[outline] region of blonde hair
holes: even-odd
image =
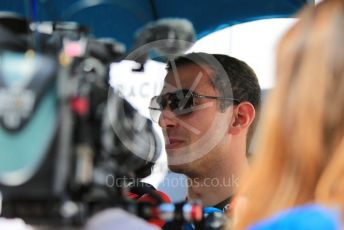
[[[258,220],[268,217],[283,209],[309,202],[316,202],[324,204],[336,203],[344,208],[344,59],[344,0],[326,0],[315,6],[305,8],[300,15],[301,19],[287,32],[280,42],[277,54],[277,84],[270,96],[263,111],[260,127],[260,141],[254,158],[250,176],[239,192],[242,196],[246,196],[248,200],[246,207],[239,217],[236,225],[236,229],[242,229]]]

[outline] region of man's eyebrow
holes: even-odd
[[[165,82],[163,87],[162,90],[167,89],[165,88],[169,88],[173,89],[173,91],[180,89],[179,88],[175,86],[174,86],[171,84],[167,82]]]

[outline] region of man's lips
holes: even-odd
[[[166,142],[165,147],[167,149],[173,149],[178,147],[186,141],[180,140],[182,139],[172,138],[168,137]]]

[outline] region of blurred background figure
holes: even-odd
[[[276,88],[271,94],[262,115],[261,134],[258,148],[247,183],[242,186],[236,208],[235,223],[236,229],[265,229],[338,229],[340,225],[339,215],[344,205],[344,108],[344,0],[326,0],[313,7],[306,7],[301,13],[301,20],[287,32],[278,46],[277,61],[277,81]],[[256,223],[263,219],[267,220]]]

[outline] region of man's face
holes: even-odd
[[[167,106],[162,112],[159,120],[159,124],[162,128],[166,144],[165,146],[167,154],[169,166],[171,170],[176,172],[185,173],[196,165],[200,166],[204,164],[210,166],[210,160],[217,157],[214,149],[218,152],[219,145],[223,143],[224,137],[228,129],[231,116],[231,108],[224,113],[220,112],[219,107],[220,101],[215,99],[199,98],[194,99],[195,104],[194,111],[189,114],[183,115],[177,115]],[[190,90],[200,95],[213,96],[219,96],[218,93],[211,84],[211,79],[213,75],[213,70],[206,66],[201,66],[190,64],[183,66],[177,68],[179,70],[169,71],[164,82],[164,87],[161,94],[172,93],[178,90],[183,89]]]

